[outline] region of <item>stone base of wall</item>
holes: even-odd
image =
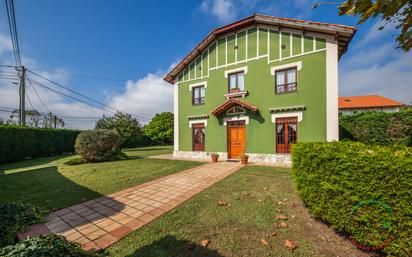
[[[173,156],[174,158],[191,159],[195,159],[209,161],[211,160],[211,153],[213,152],[192,151],[173,151]],[[214,152],[212,153],[217,153],[219,156],[219,160],[227,160],[227,153],[225,152]]]
[[[292,167],[292,165],[291,156],[287,154],[262,154],[250,153],[246,153],[249,157],[249,162],[253,164],[262,164],[271,165],[279,167]]]
[[[265,154],[247,153],[249,156],[249,163],[254,164],[258,164],[275,166],[280,167],[291,167],[292,163],[290,155]],[[209,161],[211,160],[211,156],[210,156],[212,152],[190,151],[173,151],[173,158],[191,159],[195,159]],[[216,152],[219,156],[219,160],[227,160],[228,155],[227,152]]]

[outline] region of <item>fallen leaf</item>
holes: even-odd
[[[281,201],[278,201],[278,205],[285,205],[287,204]]]
[[[234,231],[239,231],[239,228],[234,228]]]
[[[267,242],[265,239],[261,239],[260,242],[262,245],[269,246],[268,240]]]
[[[207,247],[210,242],[210,240],[209,239],[205,239],[201,241],[200,242],[200,246],[204,247],[205,249]]]
[[[284,245],[287,249],[292,250],[296,249],[298,247],[296,243],[294,241],[290,240],[285,240]]]
[[[268,187],[264,187],[264,190],[267,191],[268,191]]]
[[[275,212],[282,213],[282,210],[278,208],[274,209],[277,211]]]
[[[287,228],[288,226],[286,222],[282,221],[278,223],[277,222],[277,227],[280,228]]]
[[[221,200],[217,201],[218,206],[227,206],[228,205],[227,202],[223,201],[224,200]]]
[[[277,234],[278,233],[275,232],[271,233],[271,237],[275,237]]]
[[[277,218],[279,220],[287,220],[288,218],[288,216],[284,215],[278,215]]]

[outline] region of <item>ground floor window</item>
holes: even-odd
[[[277,118],[276,121],[276,153],[290,153],[291,145],[297,142],[297,117],[289,117],[285,118]]]
[[[192,150],[195,151],[204,151],[205,149],[205,128],[203,123],[199,123],[195,124],[192,124]]]

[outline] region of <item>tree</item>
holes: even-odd
[[[173,127],[174,123],[173,120],[173,114],[169,112],[162,112],[164,113],[156,114],[154,117],[145,128],[145,134],[149,137],[154,141],[164,145],[172,143],[173,135]]]
[[[345,15],[360,16],[357,24],[361,24],[369,19],[377,17],[381,15],[381,20],[387,22],[393,22],[397,23],[396,28],[401,30],[400,34],[397,36],[398,48],[401,48],[405,52],[409,51],[412,46],[412,0],[346,0],[338,7],[339,11],[339,15]],[[378,29],[383,29],[383,25],[382,27]]]
[[[43,125],[47,122],[47,118],[40,113],[39,111],[35,110],[26,110],[25,115],[26,113],[26,122],[28,126],[38,128],[42,125]],[[10,119],[12,120],[20,118],[19,117],[19,111],[20,110],[17,109],[13,110],[11,116],[10,114]]]
[[[38,111],[33,109],[34,110],[26,110],[25,115],[26,113],[26,125],[31,127],[38,128],[42,127],[45,128],[53,128],[54,126],[54,118],[53,116],[52,124],[50,124],[50,120],[48,116],[43,114]],[[7,122],[7,124],[13,124],[17,125],[18,124],[17,120],[19,119],[19,110],[15,108],[10,116],[10,118]],[[64,127],[65,123],[63,119],[58,117],[56,117],[56,126],[59,126]]]
[[[130,114],[126,114],[121,112],[117,112],[114,116],[104,117],[96,122],[95,129],[109,129],[116,130],[119,135],[124,139],[124,146],[131,147],[138,146],[141,142],[143,135],[141,126],[138,120]]]

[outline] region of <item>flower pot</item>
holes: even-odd
[[[212,154],[211,156],[212,162],[217,162],[218,160],[219,155],[217,154]]]
[[[248,160],[249,156],[248,155],[244,155],[240,157],[241,163],[242,164],[246,165],[247,163],[248,165]]]

